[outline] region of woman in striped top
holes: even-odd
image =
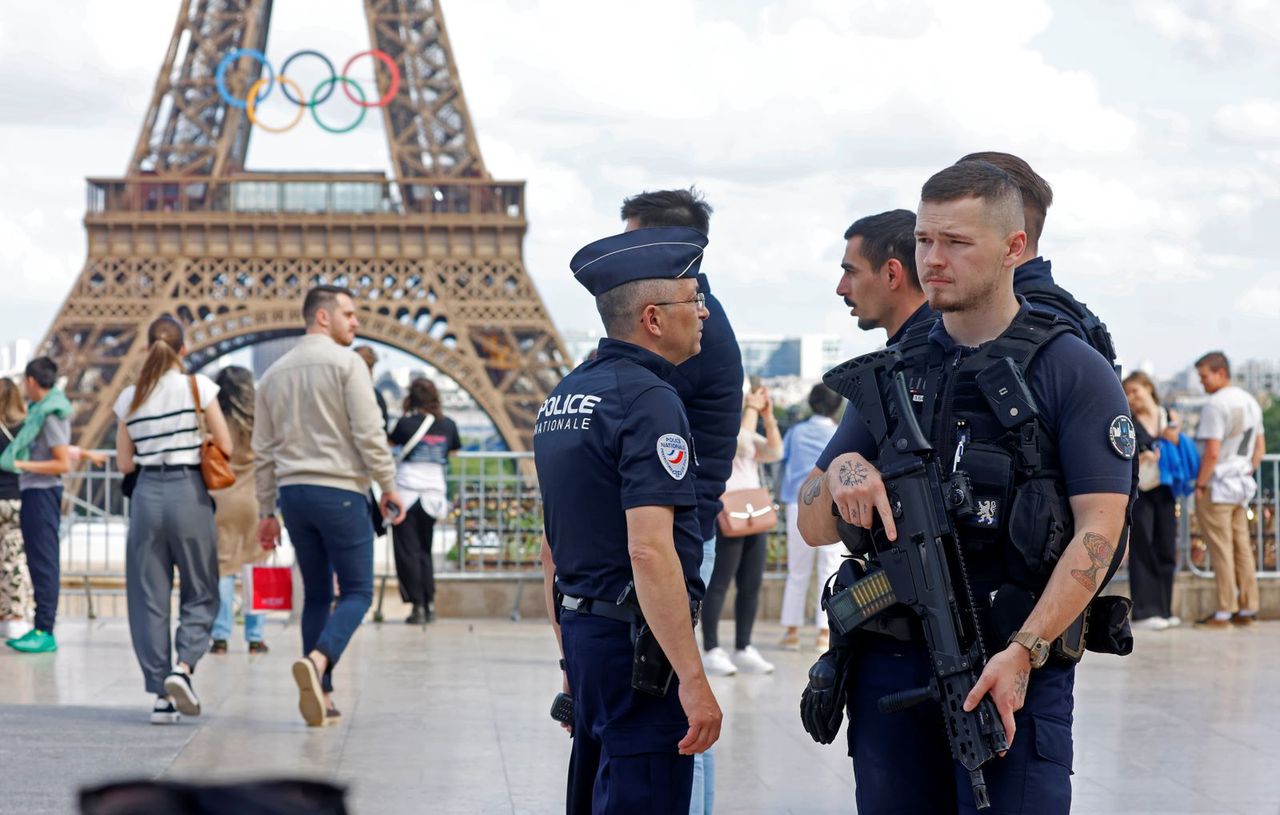
[[[181,714],[200,715],[200,703],[190,680],[196,664],[209,647],[211,627],[219,607],[217,546],[214,508],[199,469],[202,438],[195,402],[197,393],[212,441],[230,457],[233,441],[216,397],[219,389],[207,376],[183,374],[183,331],[172,317],[160,317],[148,327],[148,353],[136,386],[127,387],[117,401],[117,459],[122,472],[140,471],[131,499],[126,558],[127,607],[132,641],[149,692],[157,695],[151,716],[152,724],[174,724]],[[177,662],[173,661],[170,639],[170,612],[174,566],[180,573],[180,614],[175,640]]]

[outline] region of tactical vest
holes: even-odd
[[[985,595],[1010,582],[1039,595],[1073,535],[1073,521],[1057,445],[1025,382],[1038,353],[1053,339],[1072,330],[1066,322],[1051,314],[1024,307],[1003,335],[967,355],[961,348],[949,354],[928,338],[932,325],[913,326],[897,346],[904,359],[904,372],[921,428],[933,445],[945,475],[959,469],[970,475],[975,513],[956,521],[970,583],[976,595]]]
[[[1107,360],[1118,373],[1117,357],[1111,336],[1103,321],[1084,304],[1077,300],[1068,292],[1055,283],[1044,281],[1039,281],[1032,283],[1019,285],[1016,292],[1022,296],[1034,307],[1038,304],[1050,305],[1073,316],[1081,325],[1085,333],[1084,340]]]

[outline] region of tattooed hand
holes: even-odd
[[[1093,532],[1086,532],[1083,541],[1084,547],[1089,556],[1091,565],[1086,569],[1071,569],[1071,575],[1082,587],[1091,592],[1096,592],[1098,587],[1098,573],[1105,570],[1110,566],[1114,552],[1114,548],[1106,538]]]
[[[878,512],[889,540],[896,540],[896,528],[890,508],[887,494],[878,470],[859,453],[846,453],[833,460],[825,475],[827,488],[838,512],[845,522],[855,526],[870,529],[874,520],[873,511]]]
[[[983,697],[989,693],[1003,724],[1008,744],[1013,744],[1016,727],[1014,713],[1024,707],[1031,672],[1029,651],[1015,642],[989,660],[977,682],[965,700],[964,711],[971,711],[975,709]]]

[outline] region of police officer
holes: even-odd
[[[567,807],[569,813],[685,812],[689,808],[694,756],[717,741],[722,716],[702,667],[692,628],[704,587],[698,573],[702,552],[693,473],[696,455],[684,408],[668,379],[678,364],[698,353],[706,310],[696,277],[707,236],[689,228],[645,228],[604,239],[582,248],[570,262],[575,276],[595,297],[606,331],[595,359],[580,365],[557,386],[538,413],[534,433],[535,461],[544,504],[543,560],[549,609],[561,643],[566,690],[575,698]],[[648,671],[665,657],[675,675],[670,687]],[[644,643],[655,641],[662,654],[643,650]]]
[[[915,229],[917,269],[931,306],[943,314],[935,325],[909,330],[899,345],[913,402],[947,474],[954,469],[969,472],[979,513],[958,532],[986,638],[988,660],[964,707],[969,711],[988,693],[1001,717],[1011,749],[984,767],[993,812],[1064,813],[1069,812],[1074,663],[1064,657],[1060,636],[1080,616],[1100,586],[1120,535],[1129,494],[1135,439],[1122,390],[1105,360],[1054,318],[1034,310],[1014,294],[1011,277],[1026,244],[1020,193],[1007,174],[985,161],[964,161],[937,173],[923,186]],[[880,714],[876,701],[887,693],[926,685],[931,674],[922,636],[918,629],[894,633],[856,633],[849,642],[848,731],[860,814],[972,812],[976,808],[967,775],[951,756],[937,705],[930,702],[900,713]],[[868,529],[877,517],[891,540],[898,535],[871,444],[835,456],[826,473],[801,487],[801,530],[810,544],[826,543],[837,533],[832,504],[847,523]],[[1022,369],[1037,411],[1028,431],[1009,434],[983,396],[976,374],[1007,357]]]
[[[1058,285],[1053,276],[1051,261],[1039,255],[1038,244],[1053,196],[1052,189],[1046,180],[1035,172],[1026,161],[1015,155],[994,151],[984,151],[967,155],[959,161],[981,160],[992,164],[1007,173],[1018,187],[1023,200],[1027,244],[1023,254],[1024,259],[1015,269],[1013,282],[1014,292],[1023,297],[1034,307],[1051,312],[1067,322],[1073,332],[1101,354],[1115,367],[1116,354],[1111,336],[1101,319],[1069,291]]]

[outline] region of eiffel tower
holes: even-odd
[[[397,89],[387,65],[375,59],[377,87],[390,100],[381,108],[394,177],[365,172],[283,173],[247,172],[243,166],[252,129],[246,110],[229,104],[217,88],[217,65],[234,49],[265,51],[273,0],[182,0],[176,25],[125,177],[88,179],[87,260],[41,347],[68,376],[67,391],[77,408],[74,421],[78,443],[87,447],[104,442],[115,424],[111,405],[142,368],[147,324],[169,314],[184,324],[192,369],[245,346],[303,332],[299,308],[306,289],[321,283],[348,286],[356,295],[362,338],[392,346],[419,358],[452,379],[474,398],[511,450],[529,450],[536,410],[570,366],[563,344],[523,263],[524,182],[493,181],[482,159],[438,0],[363,0],[372,48],[386,53],[401,74]],[[230,96],[240,101],[264,72],[258,60],[246,55],[230,63],[224,79]]]

